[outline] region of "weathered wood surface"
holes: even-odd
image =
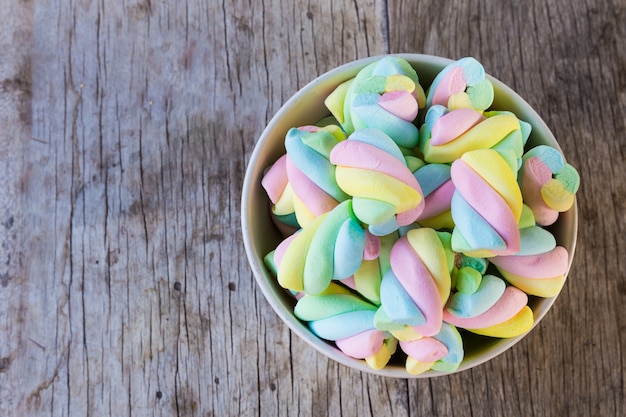
[[[626,6],[622,0],[476,1],[234,1],[7,1],[0,10],[0,177],[0,416],[160,415],[202,416],[419,415],[492,416],[625,416],[626,252]],[[395,380],[359,373],[325,359],[289,332],[257,290],[245,258],[240,231],[240,191],[246,162],[265,123],[289,96],[314,77],[346,61],[389,52],[418,52],[451,57],[476,56],[491,73],[514,88],[536,108],[556,135],[568,159],[581,173],[579,242],[569,282],[549,315],[527,338],[492,362],[458,375],[427,380]]]

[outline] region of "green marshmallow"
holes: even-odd
[[[456,289],[460,292],[464,294],[471,294],[475,293],[480,285],[482,278],[482,274],[474,268],[466,266],[459,269],[456,275]]]
[[[300,320],[309,321],[319,320],[345,313],[367,310],[375,311],[378,308],[353,294],[324,294],[320,295],[306,295],[299,300],[294,309],[294,313]]]

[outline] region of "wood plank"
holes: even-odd
[[[32,44],[33,35],[32,12],[32,5],[24,2],[10,1],[4,3],[0,11],[0,20],[2,24],[0,31],[0,48],[2,55],[0,62],[0,415],[7,416],[12,415],[20,401],[19,359],[24,345],[29,343],[28,324],[25,318],[25,312],[29,307],[29,295],[23,291],[27,281],[22,273],[22,264],[28,260],[21,251],[24,227],[27,223],[23,214],[24,200],[22,192],[24,163],[22,147],[30,141],[31,97],[32,92],[30,50],[27,46]]]

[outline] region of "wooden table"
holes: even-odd
[[[7,0],[0,9],[0,129],[0,415],[5,416],[250,416],[453,416],[626,416],[626,213],[626,5],[623,0],[475,1],[198,1],[194,0],[62,1],[55,2]],[[476,56],[489,72],[515,89],[541,114],[558,139],[569,162],[579,170],[583,181],[578,196],[580,228],[576,255],[567,285],[545,320],[517,346],[487,364],[454,376],[425,380],[395,380],[357,372],[327,360],[291,333],[275,314],[257,288],[244,253],[240,224],[240,194],[246,163],[266,122],[293,93],[318,75],[349,60],[392,52],[416,52],[451,57]]]

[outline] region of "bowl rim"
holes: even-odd
[[[277,281],[269,273],[263,261],[263,255],[259,256],[257,249],[250,236],[252,222],[252,211],[245,209],[249,206],[254,187],[260,187],[260,181],[255,185],[253,172],[259,161],[266,145],[272,138],[272,134],[283,117],[303,98],[315,92],[323,83],[340,76],[345,81],[353,77],[365,66],[386,56],[393,56],[406,59],[419,74],[419,65],[436,65],[442,68],[455,60],[434,55],[411,53],[397,53],[376,55],[348,62],[326,72],[309,82],[288,99],[273,116],[260,135],[246,166],[241,199],[241,227],[246,255],[255,279],[265,298],[278,316],[290,329],[310,346],[325,356],[353,369],[381,376],[409,379],[434,377],[452,375],[475,367],[489,361],[508,350],[524,338],[537,326],[552,307],[558,296],[542,299],[543,308],[539,311],[533,310],[534,320],[532,328],[527,332],[514,338],[495,340],[485,353],[475,358],[464,358],[457,370],[448,373],[430,370],[418,375],[409,374],[403,367],[389,365],[379,370],[372,369],[363,360],[349,357],[334,346],[314,335],[304,323],[297,319],[285,304],[284,295],[285,290],[278,287]],[[532,123],[516,114],[521,119],[531,123],[533,132],[540,131],[547,136],[548,142],[562,154],[562,150],[553,134],[538,113],[520,96],[513,89],[489,74],[485,75],[494,84],[494,88],[514,100],[517,106],[524,109],[524,113],[532,116]],[[569,256],[565,280],[567,282],[575,253],[578,230],[578,205],[575,197],[574,206],[560,216],[572,216],[568,220],[572,227],[568,250]],[[338,85],[341,81],[333,84]]]

